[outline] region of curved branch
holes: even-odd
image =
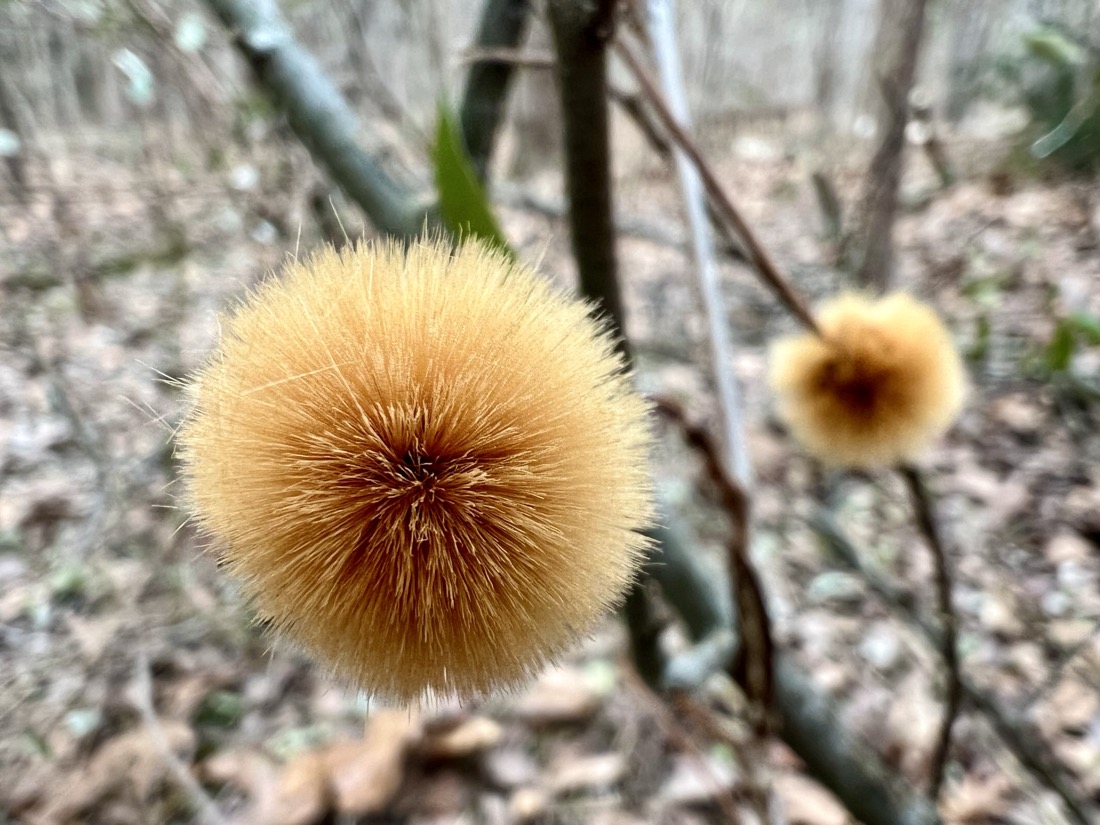
[[[1090,818],[1071,786],[1063,768],[1038,733],[1025,719],[1005,711],[998,702],[960,671],[960,681],[963,700],[986,718],[1000,739],[1037,782],[1055,792],[1061,799],[1071,821],[1079,825],[1088,825]],[[868,586],[888,607],[909,624],[919,629],[930,645],[942,650],[944,643],[942,630],[917,613],[910,597],[864,565],[856,549],[842,532],[831,515],[822,510],[811,519],[810,526],[835,556],[866,582]]]
[[[322,71],[315,59],[298,45],[274,0],[207,0],[207,4],[233,33],[235,45],[247,60],[257,79],[273,96],[277,104],[287,115],[291,128],[319,163],[328,169],[335,181],[362,209],[379,230],[402,237],[412,237],[437,224],[433,197],[426,194],[414,193],[393,178],[358,142],[360,127],[348,104]]]
[[[460,125],[466,149],[478,178],[484,183],[500,124],[503,118],[508,91],[517,66],[508,61],[480,57],[470,65],[459,117]],[[521,43],[527,31],[531,8],[530,0],[486,0],[482,13],[476,43],[479,50],[504,49],[516,49]]]
[[[891,773],[874,752],[854,738],[839,719],[834,701],[815,686],[811,677],[779,647],[773,651],[774,707],[778,719],[777,734],[806,765],[808,773],[830,790],[856,818],[867,825],[940,825],[941,821],[932,803]],[[663,544],[659,565],[655,564],[652,572],[673,608],[696,619],[687,628],[698,644],[690,651],[669,661],[663,681],[667,687],[694,690],[709,676],[728,667],[738,654],[739,636],[732,628],[730,598],[724,590],[711,586],[695,588],[689,583],[708,578],[683,533],[674,533],[671,544]]]
[[[957,619],[952,600],[952,585],[947,555],[930,493],[919,470],[915,466],[907,465],[899,469],[908,487],[918,525],[927,542],[934,560],[937,603],[941,633],[941,652],[947,676],[947,686],[944,711],[937,743],[931,765],[930,797],[937,800],[943,784],[950,750],[953,727],[959,712],[962,698],[962,686],[957,644]]]
[[[691,234],[696,276],[707,322],[712,374],[720,411],[725,461],[727,468],[742,487],[750,486],[752,474],[736,377],[732,369],[733,342],[721,294],[712,239],[707,217],[707,201],[699,174],[682,148],[676,146],[671,149],[677,171]],[[666,94],[670,112],[685,129],[689,128],[689,107],[681,73],[679,52],[674,29],[675,8],[672,0],[650,0],[646,5],[648,30],[658,68],[658,78]]]

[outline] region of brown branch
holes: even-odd
[[[533,52],[518,48],[496,47],[472,47],[461,53],[460,59],[463,64],[486,63],[505,64],[517,67],[532,69],[554,69],[557,62],[551,53]]]
[[[780,648],[774,649],[774,667],[779,736],[805,764],[808,773],[834,793],[856,819],[868,825],[941,825],[935,809],[923,796],[918,795],[880,760],[879,756],[849,733],[840,720],[833,699],[814,685],[812,678]],[[673,530],[658,531],[662,552],[648,568],[672,607],[682,616],[697,649],[707,647],[706,655],[694,657],[688,654],[673,659],[666,670],[664,684],[672,689],[697,690],[710,675],[724,671],[736,654],[739,643],[732,620],[733,611],[728,590],[717,586],[714,577],[702,569],[696,550],[682,525],[672,524]],[[678,669],[677,665],[688,658],[694,659],[689,666]]]
[[[689,420],[685,411],[675,402],[666,398],[654,398],[656,409],[679,427],[687,443],[703,457],[708,475],[717,488],[723,508],[731,517],[733,532],[727,548],[732,598],[741,640],[741,644],[729,667],[730,675],[744,690],[751,703],[760,710],[761,733],[769,729],[775,700],[774,667],[774,646],[761,585],[749,558],[748,549],[751,503],[745,488],[732,477],[709,433]]]
[[[479,180],[485,183],[493,151],[505,115],[508,96],[518,64],[514,58],[521,53],[519,48],[529,27],[532,10],[529,0],[484,0],[475,46],[466,52],[464,59],[470,61],[459,117],[459,121],[464,144]],[[501,59],[506,53],[514,59]],[[553,66],[552,57],[548,57],[548,65]]]
[[[195,808],[198,821],[210,825],[226,825],[226,821],[215,804],[189,770],[175,754],[156,713],[153,703],[153,688],[150,664],[145,654],[141,651],[134,662],[134,689],[132,699],[161,758],[178,787],[185,792]]]
[[[887,27],[897,27],[900,31],[900,42],[895,49],[892,62],[880,83],[888,120],[883,138],[871,162],[867,175],[857,247],[857,280],[861,286],[883,292],[888,289],[891,278],[893,251],[893,229],[895,221],[909,108],[908,99],[914,83],[925,18],[926,0],[893,0],[884,4],[878,40],[885,42]]]
[[[628,44],[620,38],[614,42],[616,50],[635,77],[669,135],[684,152],[696,168],[707,192],[721,217],[736,233],[743,243],[747,254],[764,283],[790,312],[808,329],[820,334],[816,321],[803,300],[774,263],[719,182],[713,170],[704,158],[692,139],[676,120],[652,77]]]
[[[1024,718],[1010,715],[992,698],[960,672],[961,686],[964,700],[987,719],[996,733],[1020,763],[1038,783],[1048,788],[1060,797],[1073,822],[1077,825],[1089,825],[1090,818],[1065,777],[1064,769],[1045,745],[1041,737]],[[943,649],[942,630],[917,613],[908,594],[900,591],[882,577],[862,564],[859,553],[827,512],[821,511],[811,519],[810,526],[844,565],[862,577],[869,587],[895,614],[920,631],[934,648]]]
[[[618,335],[625,335],[624,311],[618,279],[613,218],[606,43],[601,34],[604,17],[603,8],[591,9],[586,4],[564,0],[552,0],[547,7],[556,53],[563,122],[566,189],[569,202],[570,235],[582,294],[599,303],[602,311],[611,319]]]
[[[929,792],[932,799],[938,799],[944,780],[951,743],[952,730],[962,701],[962,686],[957,647],[957,619],[952,600],[952,585],[947,554],[931,495],[918,468],[913,465],[905,465],[899,470],[908,488],[918,526],[926,540],[934,561],[938,619],[940,627],[940,650],[946,671],[946,692],[939,736],[930,767],[930,781]]]
[[[245,58],[257,80],[286,114],[289,125],[317,162],[327,168],[335,182],[359,205],[377,229],[404,238],[416,237],[426,228],[438,230],[440,225],[433,195],[415,190],[384,168],[379,158],[365,150],[361,143],[361,125],[344,97],[324,73],[318,62],[297,43],[275,0],[206,0],[206,4],[218,17],[233,36],[233,44]]]

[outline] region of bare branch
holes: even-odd
[[[378,229],[402,237],[412,237],[437,223],[432,195],[425,193],[414,193],[394,178],[359,144],[360,126],[346,102],[312,57],[299,46],[273,0],[206,0],[210,7],[233,33],[235,45],[247,60],[257,78],[286,113],[292,128],[318,162],[327,167],[334,179],[363,210]]]
[[[866,179],[858,236],[850,241],[855,243],[857,279],[861,286],[882,292],[888,289],[891,278],[893,250],[893,229],[897,208],[897,197],[901,176],[906,127],[908,119],[908,100],[915,80],[917,63],[924,25],[926,0],[889,0],[883,7],[883,18],[880,22],[880,42],[886,41],[883,27],[897,27],[899,41],[892,64],[880,81],[886,110],[887,124],[883,138],[872,160]]]
[[[708,329],[712,376],[716,387],[724,447],[724,462],[743,489],[750,484],[752,475],[736,379],[732,367],[732,339],[718,281],[715,257],[707,220],[706,200],[698,172],[682,149],[675,146],[673,153],[689,223],[696,274]],[[650,0],[647,4],[647,20],[660,80],[669,102],[670,112],[686,132],[689,119],[688,104],[679,65],[680,61],[675,37],[673,0]]]
[[[150,665],[144,653],[140,653],[135,661],[133,701],[157,750],[175,782],[187,795],[195,807],[198,820],[206,825],[227,825],[226,819],[222,816],[217,807],[188,769],[175,754],[156,714],[153,704],[153,689]]]
[[[952,585],[947,555],[931,495],[918,468],[910,464],[899,468],[908,488],[918,526],[925,538],[934,561],[938,616],[940,627],[940,650],[946,672],[946,692],[939,736],[931,763],[929,792],[932,799],[938,799],[944,780],[951,743],[952,729],[958,714],[962,697],[962,687],[957,648],[957,619],[952,600]]]
[[[657,85],[636,55],[622,38],[615,40],[616,51],[636,78],[660,119],[674,141],[694,164],[708,193],[712,198],[722,219],[730,225],[744,244],[747,253],[762,281],[791,313],[808,329],[820,333],[815,320],[805,303],[771,259],[722,187],[712,169],[703,157],[692,139],[677,122]]]
[[[1061,799],[1072,821],[1078,825],[1088,825],[1090,818],[1065,776],[1065,771],[1045,745],[1040,734],[1024,718],[1011,715],[1004,711],[997,702],[964,674],[959,673],[964,700],[987,719],[997,734],[1016,758],[1032,775],[1036,781],[1055,792]],[[910,598],[880,576],[864,566],[857,551],[840,530],[831,516],[820,511],[810,522],[810,526],[842,562],[864,579],[872,591],[899,616],[921,631],[930,644],[940,650],[943,646],[940,628],[930,623],[917,613]]]
[[[514,57],[526,34],[531,12],[531,0],[485,0],[476,40],[476,46],[464,55],[464,59],[471,60],[459,116],[459,123],[467,151],[477,175],[484,182],[500,125],[503,120],[507,98],[517,64],[514,60],[502,59],[501,55],[508,53]]]
[[[718,450],[705,430],[691,422],[679,405],[669,399],[656,398],[656,409],[679,427],[688,444],[702,455],[709,476],[718,489],[723,508],[730,517],[733,531],[727,550],[732,598],[741,644],[730,666],[730,675],[741,685],[750,701],[760,709],[763,730],[767,730],[774,700],[774,646],[761,585],[749,557],[748,548],[751,503],[745,488],[729,474]]]

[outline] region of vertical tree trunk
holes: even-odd
[[[611,168],[607,82],[607,47],[603,21],[607,21],[612,3],[593,4],[579,0],[549,0],[548,9],[558,60],[559,86],[562,105],[567,196],[570,204],[570,224],[573,253],[577,264],[581,292],[598,303],[622,335],[624,315],[617,277],[611,192]]]
[[[837,86],[839,70],[841,24],[844,13],[844,0],[826,0],[822,11],[823,25],[815,57],[815,102],[823,123],[832,122],[835,116],[834,109],[837,93]]]
[[[886,0],[876,43],[882,49],[890,40],[895,43],[886,73],[876,78],[885,103],[885,130],[880,144],[869,167],[859,217],[860,224],[849,246],[848,259],[861,287],[881,292],[889,288],[893,266],[893,225],[895,221],[908,115],[908,101],[914,83],[925,18],[926,0]]]
[[[478,178],[484,181],[508,97],[507,93],[515,71],[513,64],[502,61],[480,60],[470,65],[460,115],[460,126],[467,150]],[[477,36],[477,46],[484,48],[502,47],[515,48],[522,42],[527,30],[532,0],[486,0],[483,10]]]

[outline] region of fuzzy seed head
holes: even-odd
[[[842,295],[823,306],[817,317],[823,335],[806,334],[779,340],[770,348],[769,381],[778,398],[778,412],[807,450],[827,464],[861,468],[881,467],[912,459],[950,426],[962,406],[966,385],[964,367],[946,328],[932,310],[908,295],[898,293],[878,300],[855,294]]]
[[[363,245],[341,253],[327,248],[260,286],[224,323],[220,347],[192,385],[194,408],[177,436],[190,505],[259,611],[284,637],[304,647],[339,677],[381,698],[406,702],[447,694],[471,697],[518,685],[588,630],[596,617],[621,599],[648,546],[638,531],[653,520],[647,462],[647,406],[633,391],[611,337],[583,302],[559,294],[532,270],[473,243],[456,249],[433,239],[404,249],[392,244]]]

